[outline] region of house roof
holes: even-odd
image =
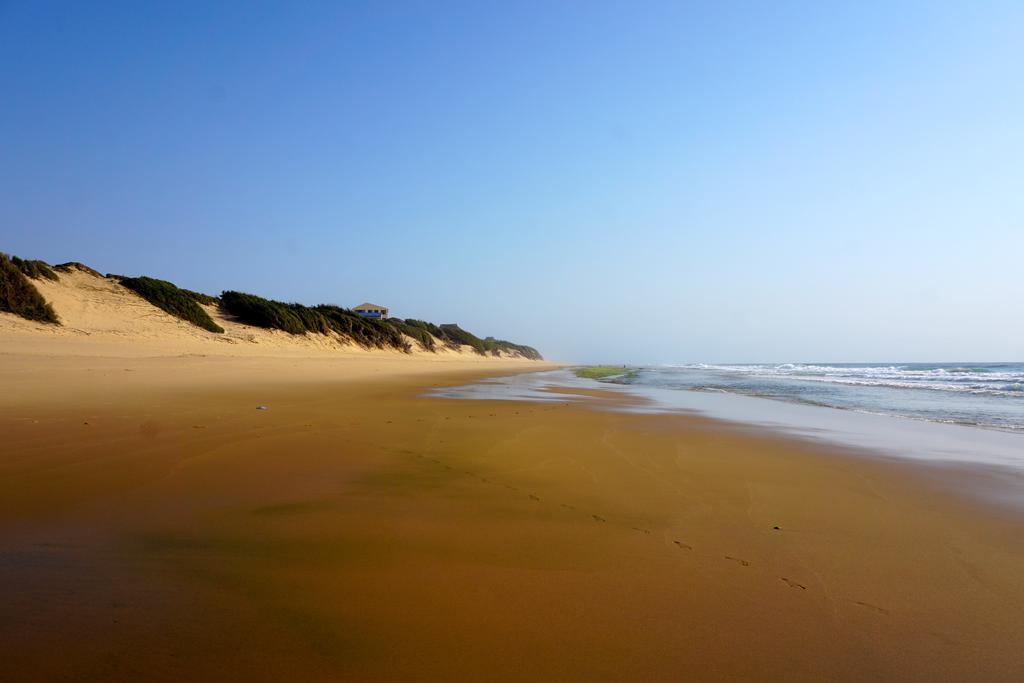
[[[373,310],[384,311],[388,309],[385,307],[370,303],[363,303],[353,308],[356,310]]]

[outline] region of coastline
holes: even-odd
[[[376,680],[466,678],[622,680],[647,677],[842,679],[921,677],[1011,679],[1024,664],[1016,636],[1024,626],[1021,519],[949,494],[921,478],[915,465],[858,458],[824,446],[759,432],[747,432],[698,416],[609,412],[585,402],[526,403],[424,398],[425,390],[544,366],[527,362],[364,358],[52,357],[0,354],[2,435],[8,455],[0,464],[0,651],[17,679],[134,679],[151,671],[200,680],[224,677]],[[598,388],[589,392],[601,401],[623,400]]]
[[[596,381],[564,367],[532,373],[490,378],[467,385],[430,390],[427,395],[456,399],[511,400],[550,402],[615,396],[615,401],[598,401],[591,407],[624,412],[693,416],[712,421],[718,429],[804,442],[827,453],[843,452],[844,457],[875,459],[911,466],[919,475],[939,484],[946,480],[945,489],[978,502],[1013,508],[1015,513],[1024,513],[1024,501],[1019,493],[1024,487],[1024,436],[1018,432],[973,425],[939,423],[890,414],[871,414],[855,410],[800,403],[777,398],[715,391],[700,391],[654,387],[642,384]]]

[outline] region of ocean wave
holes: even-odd
[[[1024,397],[1024,366],[1004,364],[990,366],[970,365],[873,365],[851,366],[815,364],[783,363],[742,365],[691,364],[666,366],[668,368],[717,372],[763,379],[789,380],[861,387],[874,387],[898,389],[918,389],[932,391],[1017,398]]]
[[[1024,395],[1024,384],[1018,383],[1011,383],[994,385],[975,383],[946,383],[877,378],[873,379],[867,378],[805,376],[798,378],[804,381],[857,386],[883,387],[899,389],[921,389],[933,391],[939,391],[1000,396],[1019,396]]]

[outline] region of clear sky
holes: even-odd
[[[53,262],[80,260],[104,272],[151,275],[214,294],[228,288],[304,303],[382,303],[399,316],[460,323],[467,329],[536,345],[550,358],[621,362],[725,361],[1024,360],[1024,2],[1006,2],[420,2],[59,3],[0,1],[0,250]]]

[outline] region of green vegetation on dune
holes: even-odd
[[[222,308],[243,323],[259,327],[282,330],[291,334],[304,334],[310,331],[324,334],[329,328],[321,316],[313,315],[306,307],[295,304],[287,304],[244,293],[229,290],[223,292],[220,299]]]
[[[486,349],[496,355],[499,352],[503,352],[521,355],[523,357],[532,360],[543,360],[541,354],[534,348],[530,346],[513,343],[505,340],[500,340],[492,337],[488,337],[483,340]]]
[[[135,278],[124,278],[119,281],[122,285],[138,294],[145,300],[170,314],[211,332],[218,333],[223,333],[224,329],[215,323],[206,311],[200,307],[191,293],[176,286],[168,281],[142,276]]]
[[[389,318],[386,322],[401,333],[417,341],[423,349],[432,352],[436,351],[437,346],[435,338],[430,331],[431,324],[416,320],[404,320],[396,318]]]
[[[295,303],[284,303],[236,291],[224,291],[219,299],[222,309],[243,323],[270,329],[277,329],[296,335],[311,333],[326,334],[333,332],[366,348],[392,348],[408,352],[412,349],[398,329],[385,321],[365,318],[345,308],[327,304],[311,307]]]
[[[542,359],[541,355],[535,348],[489,337],[482,339],[454,324],[444,324],[440,326],[417,320],[405,320],[406,325],[410,325],[440,340],[449,348],[457,348],[462,345],[471,346],[479,355],[492,355],[496,356],[503,352],[534,360]]]
[[[30,320],[54,324],[59,324],[59,320],[55,311],[30,281],[22,267],[6,254],[0,253],[0,311],[10,312]],[[18,259],[18,263],[37,263]]]
[[[191,297],[200,304],[209,305],[219,305],[220,301],[218,297],[186,289],[181,290]]]
[[[481,339],[454,324],[440,325],[413,319],[375,319],[361,316],[349,309],[334,305],[325,304],[311,307],[295,303],[285,303],[235,291],[224,291],[218,301],[222,309],[245,324],[271,329],[277,329],[296,335],[311,333],[318,334],[334,333],[365,348],[390,348],[407,352],[413,350],[407,338],[411,338],[427,351],[436,351],[438,340],[450,349],[468,345],[481,355],[495,355],[504,352],[538,360],[542,357],[534,348],[491,338]]]
[[[598,365],[596,366],[586,366],[573,369],[574,374],[579,377],[598,380],[612,377],[625,376],[631,376],[635,374],[635,370],[631,370],[625,366]]]
[[[426,351],[435,352],[443,348],[459,349],[466,345],[482,356],[510,355],[540,361],[542,355],[534,348],[491,337],[481,338],[455,324],[438,325],[421,320],[393,318],[383,319],[364,317],[350,309],[328,304],[313,306],[276,301],[237,291],[225,291],[218,297],[178,287],[171,282],[145,276],[131,277],[114,274],[103,275],[79,262],[69,262],[51,267],[43,261],[22,259],[0,254],[0,311],[12,312],[29,319],[59,324],[56,313],[28,279],[60,280],[58,273],[83,272],[118,282],[151,304],[172,315],[213,333],[223,333],[224,329],[213,320],[203,306],[214,306],[246,325],[281,330],[293,335],[332,334],[366,348],[391,349],[411,353],[414,343]]]
[[[471,333],[463,329],[456,324],[443,324],[438,327],[443,338],[449,346],[456,347],[459,345],[471,346],[478,354],[485,355],[487,350],[483,340]]]
[[[16,256],[11,256],[10,260],[16,266],[28,277],[34,279],[44,278],[53,281],[58,281],[59,277],[54,271],[46,262],[39,260],[29,260],[21,259]]]
[[[101,273],[82,263],[78,262],[69,262],[53,266],[53,270],[71,274],[75,270],[79,270],[101,278],[104,276]]]
[[[496,356],[503,352],[514,355],[519,355],[525,358],[535,360],[542,360],[542,355],[532,347],[490,337],[482,339],[454,324],[444,324],[439,326],[431,326],[431,333],[443,341],[451,348],[455,348],[461,345],[468,345],[481,355],[491,355]]]
[[[412,348],[400,331],[388,321],[363,317],[350,310],[334,305],[318,305],[313,309],[327,319],[330,329],[343,337],[348,338],[367,348],[391,348],[406,352],[411,352]]]

